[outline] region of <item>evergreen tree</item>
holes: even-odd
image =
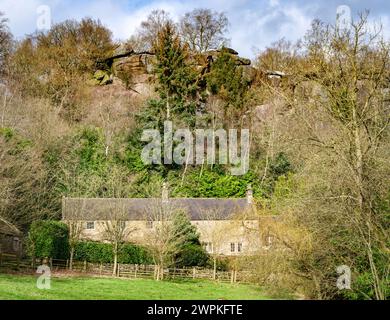
[[[214,63],[212,65],[210,73],[207,78],[208,87],[212,94],[218,95],[225,103],[225,110],[232,107],[235,109],[240,109],[243,107],[245,94],[248,88],[248,83],[244,77],[242,68],[237,66],[235,59],[232,56],[226,49],[222,49],[221,53]]]
[[[200,266],[205,265],[208,259],[207,254],[201,245],[198,232],[195,226],[191,224],[191,223],[187,215],[184,212],[180,211],[175,215],[173,222],[174,234],[180,234],[181,241],[178,245],[178,253],[175,258],[175,266]]]
[[[196,73],[188,63],[188,48],[182,45],[176,33],[172,24],[168,22],[159,33],[154,45],[154,49],[157,61],[155,65],[155,72],[157,80],[157,84],[156,89],[160,98],[159,100],[150,100],[148,104],[148,110],[142,114],[142,119],[145,124],[150,127],[161,128],[162,123],[166,120],[174,119],[177,121],[183,121],[190,125],[194,124],[195,110],[194,98],[196,93]]]

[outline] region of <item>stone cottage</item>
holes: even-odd
[[[84,240],[104,241],[105,224],[113,219],[111,213],[114,208],[119,208],[124,214],[123,222],[126,229],[131,230],[126,240],[130,242],[141,244],[159,221],[153,215],[157,207],[169,208],[184,211],[188,216],[192,224],[196,226],[202,243],[207,251],[214,254],[229,256],[254,253],[260,249],[267,249],[270,245],[270,238],[259,235],[261,221],[265,219],[273,219],[273,217],[256,217],[253,208],[253,202],[252,189],[248,189],[246,198],[227,198],[223,199],[213,198],[169,198],[166,185],[164,185],[161,198],[129,198],[125,199],[113,198],[96,198],[92,199],[80,198],[63,198],[62,207],[62,218],[63,222],[78,221],[82,229],[80,238]]]

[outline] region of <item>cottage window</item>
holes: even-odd
[[[146,226],[148,229],[152,229],[153,227],[153,221],[151,220],[147,220],[146,222]]]
[[[91,229],[89,230],[95,229],[95,222],[93,221],[88,221],[86,224],[86,229]]]
[[[16,237],[14,237],[13,242],[13,249],[14,251],[18,251],[19,249],[19,239]]]
[[[235,243],[230,243],[231,252],[235,252]]]
[[[203,245],[204,250],[206,250],[206,252],[211,253],[213,251],[213,247],[211,242],[205,242],[201,245]]]
[[[237,246],[237,252],[242,252],[242,243],[238,243]]]

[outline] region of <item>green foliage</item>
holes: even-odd
[[[165,120],[174,116],[176,120],[181,119],[189,125],[194,125],[195,107],[193,100],[196,93],[196,74],[188,63],[188,50],[182,45],[171,24],[167,23],[159,33],[154,45],[157,61],[154,70],[158,80],[156,89],[160,97],[160,101],[150,101],[149,104],[154,113],[152,117],[149,114],[149,120],[153,120],[153,124],[155,128]],[[165,114],[161,111],[164,106]]]
[[[48,257],[58,259],[67,259],[69,254],[68,234],[69,232],[68,228],[66,224],[58,221],[40,220],[38,221],[34,221],[31,225],[29,233],[29,254],[36,257],[43,258]]]
[[[119,263],[130,264],[152,264],[153,260],[146,249],[140,246],[135,245],[131,244],[126,244],[121,247],[121,250],[118,257],[118,261]]]
[[[179,236],[181,241],[177,244],[178,248],[178,252],[175,257],[175,262],[176,266],[203,266],[207,262],[208,256],[203,248],[200,243],[199,234],[196,228],[190,221],[186,213],[179,211],[175,216],[173,222],[174,234]]]
[[[271,199],[275,192],[279,193],[277,195],[280,199],[281,193],[284,193],[283,188],[287,188],[292,187],[287,184],[291,184],[291,180],[287,179],[288,175],[293,172],[293,168],[286,154],[280,151],[274,158],[270,160],[269,170],[269,174],[265,178],[262,184],[261,193],[264,198]],[[285,190],[286,192],[289,190]]]
[[[232,107],[236,109],[242,109],[244,102],[244,98],[248,88],[248,84],[243,75],[243,71],[241,67],[237,67],[235,59],[232,56],[228,51],[223,49],[221,53],[213,64],[212,63],[211,71],[207,76],[207,82],[209,90],[214,94],[216,94],[225,101],[225,108],[229,108]]]
[[[274,179],[279,177],[280,176],[284,175],[292,170],[292,166],[286,154],[282,152],[281,152],[277,154],[277,155],[273,160],[270,166],[270,169],[271,175]]]
[[[75,150],[75,154],[79,160],[79,167],[81,171],[99,171],[105,166],[106,162],[106,158],[104,152],[105,146],[104,148],[103,135],[101,129],[95,128],[85,128],[79,133],[81,134],[75,136],[74,140],[77,146],[79,147]]]
[[[9,141],[15,134],[14,130],[11,128],[6,127],[2,127],[1,129],[0,127],[0,136],[2,136],[7,140],[5,141]]]
[[[112,249],[112,245],[108,243],[104,243],[87,241],[83,241],[77,243],[75,247],[74,260],[79,261],[85,261],[96,263],[112,263],[113,261]]]
[[[209,168],[202,171],[199,167],[189,172],[183,183],[182,188],[176,191],[177,194],[190,197],[218,197],[222,198],[231,197],[241,197],[245,195],[245,191],[247,187],[248,181],[250,181],[249,175],[239,176],[232,176],[224,170],[220,168],[215,168],[212,170]]]
[[[193,244],[187,244],[182,247],[182,248],[180,253],[178,257],[176,265],[179,267],[184,266],[199,266],[201,267],[206,266],[209,259],[209,257],[207,253],[202,246]]]
[[[77,244],[75,248],[74,259],[78,261],[86,261],[94,263],[113,263],[112,244],[106,243],[87,241],[82,241]],[[118,263],[135,264],[152,264],[152,258],[148,255],[147,250],[140,246],[135,245],[131,244],[124,244],[121,248],[118,257]]]
[[[344,290],[342,296],[343,297],[350,300],[370,300],[375,298],[373,275],[367,272],[362,272],[357,275],[352,281],[352,290]],[[385,298],[387,301],[390,297],[390,280],[388,279],[381,282],[382,289],[385,293]]]

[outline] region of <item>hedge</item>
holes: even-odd
[[[112,245],[108,243],[95,242],[91,241],[81,241],[75,246],[74,260],[83,261],[85,260],[89,262],[96,263],[113,263],[113,256]],[[118,263],[131,264],[151,264],[154,262],[148,254],[145,248],[132,244],[124,244],[121,249],[118,258]]]
[[[177,267],[200,266],[204,266],[207,264],[209,257],[207,253],[202,246],[193,244],[186,244],[182,249],[180,253],[176,256],[176,265]]]
[[[67,259],[69,255],[68,233],[69,234],[68,226],[64,223],[58,221],[42,220],[38,221],[35,221],[31,224],[29,233],[28,250],[29,254],[34,257],[41,258]]]

